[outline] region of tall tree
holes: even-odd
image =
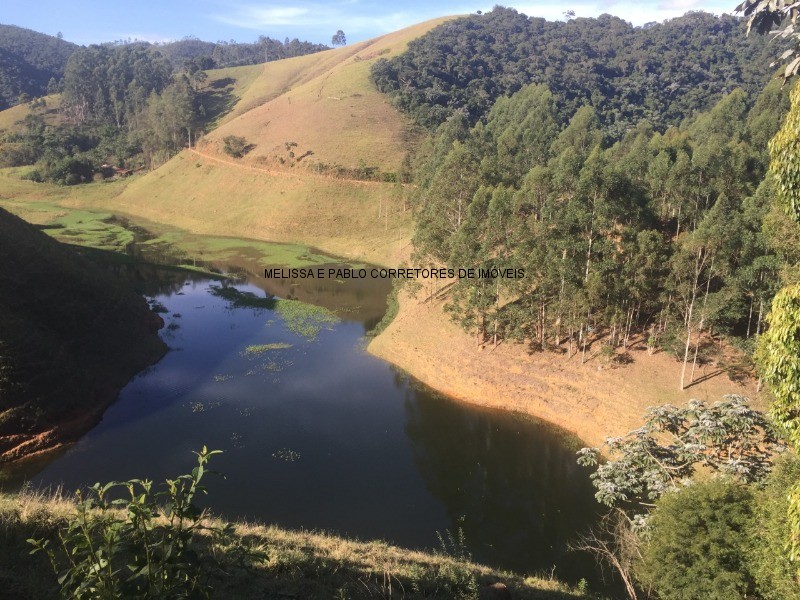
[[[336,31],[336,33],[332,37],[331,42],[333,46],[343,46],[347,43],[345,34],[341,29]]]

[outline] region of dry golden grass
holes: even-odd
[[[405,199],[409,190],[395,184],[352,181],[332,178],[307,167],[318,162],[356,167],[362,162],[389,172],[397,169],[415,137],[408,119],[393,108],[369,81],[369,67],[380,56],[389,57],[404,50],[408,43],[444,20],[440,18],[364,42],[329,51],[266,64],[209,71],[208,88],[219,83],[236,103],[225,124],[206,136],[201,156],[187,150],[153,172],[111,185],[99,183],[72,189],[20,181],[16,170],[2,172],[5,204],[14,203],[14,212],[36,218],[36,206],[24,207],[30,201],[120,213],[140,219],[169,224],[190,232],[307,244],[336,255],[394,266],[409,254],[411,222]],[[230,134],[242,135],[257,147],[243,160],[235,161],[217,151],[221,138]],[[269,160],[282,152],[286,141],[297,141],[296,155],[312,150],[314,154],[292,167]]]
[[[380,541],[362,542],[320,532],[296,531],[258,524],[237,523],[234,534],[241,540],[264,549],[269,558],[250,572],[233,572],[213,590],[213,598],[335,598],[438,598],[450,600],[466,578],[473,578],[479,588],[502,581],[517,599],[564,600],[586,597],[556,580],[522,576],[459,560],[437,553],[407,550]],[[31,546],[25,541],[29,537],[52,537],[76,511],[71,499],[58,493],[52,496],[26,491],[16,495],[0,494],[0,580],[6,597],[57,597],[55,577],[42,554],[29,556]],[[208,525],[222,525],[219,521],[209,520]],[[118,519],[126,516],[119,511]]]
[[[204,138],[210,150],[220,151],[222,137],[229,135],[243,136],[256,147],[243,160],[248,163],[263,161],[276,162],[278,158],[288,158],[284,143],[295,142],[298,146],[293,150],[296,156],[312,152],[302,163],[309,165],[320,163],[357,167],[361,161],[384,171],[395,171],[418,136],[409,119],[393,108],[385,97],[376,90],[369,80],[370,66],[380,57],[390,57],[403,51],[409,42],[445,20],[437,19],[377,38],[326,52],[264,64],[262,75],[248,86],[232,113],[233,117]]]
[[[407,249],[410,230],[410,211],[403,212],[403,195],[408,192],[399,185],[345,181],[326,177],[313,176],[300,170],[271,173],[225,163],[185,151],[154,172],[133,179],[118,197],[81,203],[81,207],[109,210],[172,225],[193,233],[220,235],[310,245],[333,254],[370,262],[394,264]]]
[[[28,104],[22,104],[0,111],[0,130],[15,130],[19,128],[19,124],[26,116],[32,112]],[[46,103],[45,109],[39,109],[45,116],[46,122],[52,124],[58,120],[57,110],[60,103],[60,94],[43,97]]]
[[[334,50],[261,65],[211,71],[209,82],[226,82],[232,96],[240,98],[229,117],[223,117],[223,125],[206,136],[197,151],[185,151],[152,173],[131,179],[119,196],[66,201],[68,206],[108,210],[175,226],[193,233],[235,236],[263,240],[308,244],[337,255],[394,266],[409,254],[411,223],[405,200],[409,190],[397,184],[349,181],[320,174],[312,167],[319,162],[357,167],[361,161],[384,171],[396,171],[415,137],[408,119],[393,108],[369,81],[369,67],[380,56],[390,56],[403,51],[409,42],[444,20],[440,18],[371,40]],[[243,135],[256,148],[241,160],[234,160],[220,152],[221,138],[230,135]],[[313,154],[300,163],[281,165],[274,156],[286,154],[284,143],[297,141],[296,156],[312,150]]]

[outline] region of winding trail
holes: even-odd
[[[397,185],[393,182],[371,181],[361,180],[350,178],[342,178],[324,174],[316,173],[309,169],[302,168],[294,172],[290,171],[272,169],[265,167],[260,167],[239,162],[229,159],[225,159],[199,150],[196,148],[188,148],[189,152],[206,159],[223,164],[233,166],[242,169],[265,173],[268,175],[278,177],[310,177],[327,181],[332,181],[348,183],[353,185],[366,186],[374,186]],[[399,184],[404,187],[408,187],[412,184]]]

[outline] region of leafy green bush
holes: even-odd
[[[394,279],[392,288],[387,297],[387,308],[382,318],[366,333],[367,337],[376,337],[388,327],[397,315],[399,310],[399,304],[398,295],[400,288],[404,282]]]
[[[652,586],[662,600],[732,600],[736,598],[753,597],[755,583],[747,567],[746,550],[754,516],[752,491],[746,486],[724,479],[714,479],[704,483],[695,483],[679,491],[666,494],[659,501],[649,520],[649,540],[642,548],[642,559],[636,575],[647,586]]]
[[[91,162],[84,158],[70,156],[59,160],[53,164],[48,166],[45,177],[50,180],[63,185],[75,185],[81,183],[91,182],[94,174],[94,168]]]
[[[246,139],[242,136],[228,135],[223,138],[223,149],[225,153],[234,158],[240,158],[248,152],[250,147]]]
[[[197,465],[190,473],[166,481],[163,491],[153,492],[152,481],[135,479],[125,482],[95,483],[85,494],[78,492],[77,512],[58,533],[58,539],[28,539],[34,547],[31,553],[45,552],[56,575],[63,596],[77,598],[180,598],[209,596],[212,581],[228,573],[232,567],[244,567],[267,558],[260,548],[249,547],[235,541],[233,525],[218,526],[207,522],[206,513],[194,504],[196,495],[207,491],[201,484],[209,458],[221,451],[210,451],[204,447],[197,455]]]
[[[440,588],[436,592],[447,594],[448,598],[468,600],[478,598],[478,582],[471,566],[472,556],[468,549],[464,532],[459,526],[454,535],[448,528],[443,535],[437,531],[437,537],[441,549],[436,553],[448,559],[440,562],[438,566],[436,580]]]
[[[800,600],[800,586],[797,581],[797,567],[789,558],[785,542],[790,539],[790,527],[788,519],[789,491],[800,479],[800,460],[795,456],[779,460],[764,489],[756,494],[756,505],[754,512],[760,516],[752,523],[750,547],[748,551],[749,568],[756,582],[760,596],[765,600]]]

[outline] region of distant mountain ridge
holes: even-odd
[[[48,93],[48,84],[52,78],[57,82],[62,78],[69,58],[80,46],[60,38],[17,26],[0,24],[0,111],[20,103],[20,96],[32,98],[43,96]],[[287,38],[283,42],[261,35],[256,42],[242,43],[232,41],[208,42],[192,37],[160,44],[154,44],[137,40],[107,42],[111,44],[139,44],[153,49],[169,60],[173,67],[182,68],[185,62],[201,59],[199,67],[203,69],[229,67],[256,64],[327,50],[328,46]]]

